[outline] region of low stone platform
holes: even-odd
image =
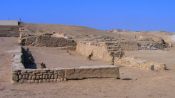
[[[119,72],[119,68],[115,66],[107,66],[109,67],[103,66],[99,66],[95,67],[85,67],[65,69],[66,68],[62,69],[27,69],[17,70],[13,70],[12,75],[12,82],[15,83],[34,83],[51,82],[59,82],[69,80],[78,80],[92,78],[116,78],[116,79],[120,78]]]
[[[69,80],[78,80],[90,78],[120,78],[119,71],[119,67],[111,65],[95,66],[84,66],[72,68],[58,68],[48,69],[50,68],[42,69],[29,69],[25,68],[22,62],[23,60],[23,56],[22,49],[24,48],[18,47],[17,48],[13,53],[12,64],[12,82],[15,83],[34,83],[51,82],[59,82]]]

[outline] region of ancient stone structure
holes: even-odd
[[[126,51],[130,51],[137,50],[139,49],[138,44],[138,42],[136,41],[125,40],[121,40],[120,43],[120,47],[121,45],[122,50]]]
[[[166,43],[164,39],[157,37],[146,37],[140,36],[138,39],[138,49],[141,50],[157,50],[161,49],[161,50],[169,47],[169,44],[167,42]]]
[[[52,34],[48,34],[34,35],[25,35],[21,34],[19,40],[20,38],[19,43],[20,41],[21,45],[33,46],[37,46],[42,47],[42,46],[51,47],[66,47],[70,48],[75,49],[76,43],[74,40],[66,38],[60,37],[52,37]]]
[[[112,61],[114,57],[119,58],[121,58],[124,54],[124,53],[121,48],[119,44],[120,43],[114,42],[106,42],[90,41],[81,41],[77,43],[76,51],[80,54],[87,57],[92,53],[93,53],[93,58],[100,59],[108,62],[112,62]]]
[[[90,78],[116,78],[116,79],[120,78],[119,69],[118,67],[110,65],[100,66],[86,66],[75,68],[63,68],[47,69],[49,68],[43,69],[26,69],[23,64],[22,62],[23,60],[23,56],[22,50],[25,48],[18,47],[17,50],[14,51],[14,53],[12,61],[12,82],[15,83],[33,83],[50,82],[59,82],[69,80],[83,79]]]
[[[77,80],[91,78],[116,78],[116,79],[120,78],[119,73],[119,68],[115,66],[101,66],[96,67],[88,67],[64,69],[25,69],[13,70],[12,75],[12,81],[15,83],[33,83],[50,82],[59,82],[67,80]]]
[[[139,41],[138,44],[138,49],[141,50],[157,50],[161,49],[161,50],[165,48],[168,48],[170,46],[162,40],[161,42],[147,41]]]
[[[22,48],[20,46],[18,47],[17,48],[13,50],[12,55],[13,53],[12,61],[11,59],[12,63],[12,65],[11,63],[12,67],[12,70],[24,69],[25,68],[22,62],[22,54],[23,56],[22,52]]]
[[[149,61],[135,58],[129,57],[124,57],[120,59],[116,59],[115,62],[115,63],[126,66],[136,67],[149,70],[155,71],[166,70],[167,69],[166,64],[165,64],[154,62]]]
[[[150,39],[146,40],[137,40],[139,41],[131,40],[121,40],[120,43],[122,49],[126,51],[141,50],[162,50],[166,48],[169,48],[170,45],[162,39],[158,40],[159,41],[155,41],[153,40]]]

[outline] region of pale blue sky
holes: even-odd
[[[66,24],[67,25],[78,25],[91,27],[104,30],[107,29],[115,29],[115,28],[131,30],[158,30],[171,31],[175,31],[175,0],[0,0],[0,20],[3,20],[12,19],[12,20],[21,18],[22,20],[26,22],[43,23]]]

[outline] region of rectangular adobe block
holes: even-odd
[[[115,79],[120,78],[119,69],[119,67],[110,65],[107,66],[85,66],[73,69],[65,69],[65,78],[68,80],[74,80],[78,79],[76,80],[91,78],[117,78]]]

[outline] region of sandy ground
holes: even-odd
[[[106,63],[96,59],[92,58],[92,60],[90,61],[86,58],[88,57],[81,56],[76,53],[72,51],[67,52],[66,50],[61,50],[58,48],[42,47],[43,48],[39,47],[29,47],[30,51],[31,51],[36,63],[39,68],[42,62],[46,64],[47,68],[60,68],[58,67],[67,68],[73,67],[86,66],[93,66],[104,65],[108,66],[109,64]]]
[[[173,68],[175,71],[175,48],[171,49],[163,50],[147,50],[133,51],[125,52],[126,56],[134,57],[137,58],[144,59],[149,61],[153,61],[166,64],[168,67],[168,68],[172,70]]]
[[[175,52],[174,50],[168,51],[162,51],[147,53],[147,51],[140,52],[139,51],[137,55],[132,52],[131,52],[126,55],[138,56],[136,55],[141,56],[143,52],[144,54],[142,57],[148,58],[151,57],[158,61],[164,62],[167,63],[170,70],[163,72],[155,72],[137,69],[138,68],[132,68],[122,67],[120,71],[121,75],[121,79],[120,80],[112,79],[91,79],[71,81],[57,83],[53,83],[31,84],[11,84],[10,81],[10,67],[11,69],[10,63],[10,59],[11,55],[10,55],[9,51],[14,49],[17,44],[16,43],[16,38],[0,38],[0,47],[1,45],[0,52],[0,98],[174,98],[175,94],[175,69],[174,60],[173,62]]]

